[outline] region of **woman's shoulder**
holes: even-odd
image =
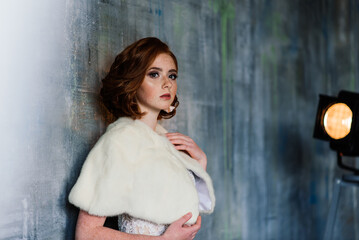
[[[138,142],[141,136],[141,135],[136,128],[132,119],[123,119],[121,118],[112,123],[108,126],[106,130],[103,134],[98,140],[95,146],[96,148],[96,145],[105,146],[111,146],[119,144],[132,144]]]
[[[105,142],[112,145],[115,144],[119,144],[119,143],[128,145],[132,144],[138,146],[144,147],[149,146],[153,146],[153,144],[158,144],[160,141],[160,136],[167,132],[162,126],[157,125],[156,131],[154,131],[147,125],[143,122],[139,120],[134,120],[130,118],[126,117],[122,117],[117,120],[108,126],[106,131],[100,139],[101,142]]]
[[[137,135],[138,134],[138,130],[136,127],[135,120],[126,117],[122,117],[112,123],[108,126],[104,135],[117,135],[117,136],[121,135],[125,135],[129,134],[132,136],[133,134]]]

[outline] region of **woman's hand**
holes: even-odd
[[[206,155],[193,140],[189,137],[180,133],[166,133],[166,136],[169,140],[175,147],[178,150],[186,151],[192,158],[198,161],[205,171],[206,169],[207,163],[207,159]]]
[[[195,224],[191,226],[183,225],[192,217],[192,213],[187,213],[187,214],[171,224],[163,235],[163,239],[166,240],[191,240],[195,237],[201,226],[201,216],[198,216],[197,220]]]

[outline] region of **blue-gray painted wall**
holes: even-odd
[[[320,239],[323,235],[335,178],[344,173],[336,167],[336,154],[329,149],[328,143],[313,139],[312,134],[319,93],[335,95],[342,89],[359,92],[359,0],[296,0],[292,1],[268,0],[170,0],[77,0],[31,1],[19,0],[0,2],[0,68],[1,78],[0,99],[1,111],[0,212],[0,239],[73,239],[78,210],[67,202],[67,196],[78,175],[86,155],[106,127],[108,116],[97,100],[101,81],[114,58],[125,46],[142,37],[155,36],[168,43],[177,56],[179,63],[179,94],[180,105],[177,115],[163,124],[168,128],[192,136],[208,155],[208,171],[213,179],[218,203],[214,213],[203,218],[202,228],[196,239],[231,240]],[[342,191],[334,232],[334,239],[359,239],[358,189],[348,187]],[[355,159],[345,158],[349,162],[356,164]]]

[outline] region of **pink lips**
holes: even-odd
[[[165,99],[170,99],[171,97],[171,95],[169,94],[164,94],[159,97]]]

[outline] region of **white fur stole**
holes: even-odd
[[[143,122],[129,118],[120,118],[115,122],[108,126],[107,130],[90,152],[82,168],[80,175],[69,196],[69,201],[76,206],[92,215],[101,216],[114,216],[126,213],[134,217],[144,219],[159,224],[170,224],[184,215],[188,212],[192,212],[192,217],[186,224],[194,224],[199,214],[199,199],[196,188],[187,171],[190,170],[205,182],[208,192],[210,204],[208,208],[200,211],[208,214],[213,212],[215,204],[215,197],[211,178],[198,162],[182,152],[176,150],[172,144],[164,135],[167,131],[157,123],[156,133]]]

